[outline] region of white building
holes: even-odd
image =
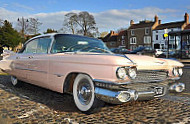
[[[168,38],[163,36],[165,35],[164,34],[169,32],[172,31],[179,31],[184,30],[185,26],[187,26],[188,23],[189,25],[189,15],[186,13],[185,12],[184,21],[174,22],[167,23],[158,25],[152,32],[152,38],[153,44],[152,44],[153,49],[164,49],[168,48],[167,44]],[[170,44],[169,48],[174,49],[172,48],[177,48],[178,46],[173,45],[175,44],[174,41],[175,41],[174,37],[169,37],[170,39]],[[179,42],[181,38],[179,37],[181,36],[177,36],[176,38],[176,42]]]

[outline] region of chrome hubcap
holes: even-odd
[[[16,85],[17,83],[17,78],[13,76],[11,76],[11,80],[13,85]]]
[[[77,90],[79,101],[82,103],[80,104],[87,105],[89,104],[92,97],[92,89],[90,85],[87,80],[85,80],[80,82],[79,82]]]

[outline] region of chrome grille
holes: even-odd
[[[137,75],[135,79],[131,81],[136,82],[156,82],[163,81],[167,79],[168,72],[164,70],[139,70],[141,71],[137,71]]]

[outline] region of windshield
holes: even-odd
[[[52,49],[52,53],[56,53],[71,52],[87,52],[104,53],[111,53],[110,51],[102,41],[97,39],[91,38],[81,36],[73,35],[69,35],[59,34],[55,36],[55,43],[53,45]]]

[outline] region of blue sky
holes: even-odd
[[[11,21],[11,22],[15,24],[18,17],[23,17],[27,18],[32,17],[38,18],[43,24],[41,27],[41,31],[43,31],[50,27],[57,30],[61,28],[64,18],[64,14],[72,11],[74,12],[87,11],[94,15],[96,21],[100,31],[116,30],[120,28],[127,28],[131,19],[135,20],[135,22],[145,19],[153,20],[154,15],[158,15],[164,24],[164,22],[178,21],[183,20],[184,13],[186,12],[190,14],[190,0],[37,0],[0,0],[0,19],[7,19]]]

